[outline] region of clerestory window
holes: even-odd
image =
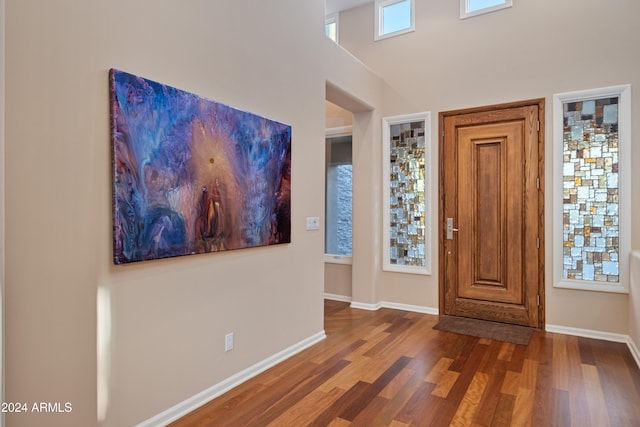
[[[333,41],[338,43],[338,13],[333,13],[335,14],[328,15],[325,20],[325,35]]]
[[[460,0],[460,18],[463,19],[504,9],[512,6],[512,0]]]
[[[411,32],[415,30],[415,0],[376,0],[375,5],[375,30],[374,39],[379,40],[390,37]]]

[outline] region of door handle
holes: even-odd
[[[454,224],[454,218],[447,218],[446,227],[446,239],[448,240],[452,240],[453,238],[453,232],[458,232],[459,230],[453,226]]]

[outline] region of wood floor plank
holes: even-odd
[[[582,364],[596,365],[596,360],[593,353],[593,348],[591,344],[591,340],[582,337],[578,337],[578,343],[581,361]]]
[[[583,364],[582,367],[584,382],[586,388],[587,404],[589,409],[590,419],[593,425],[604,427],[610,426],[606,405],[598,373],[597,367],[587,364]]]
[[[405,367],[387,384],[379,394],[379,396],[388,399],[392,399],[403,389],[407,387],[407,383],[417,374],[412,370]]]
[[[419,375],[425,377],[428,373],[438,362],[443,357],[448,357],[449,352],[448,348],[455,339],[452,334],[448,336],[439,333],[441,331],[430,330],[420,335],[418,341],[422,347],[420,351],[414,353],[413,360],[409,363],[408,368],[413,370]],[[439,332],[436,335],[431,332]]]
[[[509,362],[508,369],[515,372],[522,372],[522,367],[524,363],[525,357],[526,359],[527,347],[520,345],[515,345]]]
[[[414,372],[414,373],[405,384],[405,386],[401,388],[391,397],[387,397],[388,403],[384,409],[376,413],[376,421],[371,426],[382,427],[394,424],[397,416],[407,403],[412,396],[414,390],[418,389],[421,384],[424,384],[421,377]],[[405,368],[399,375],[401,375],[406,372],[413,372]],[[353,422],[357,423],[359,422],[358,418]],[[371,412],[368,407],[365,411]]]
[[[478,370],[481,372],[489,373],[493,371],[498,360],[501,348],[500,342],[492,340],[480,340],[478,344],[487,345],[487,351]]]
[[[527,390],[534,391],[536,387],[537,376],[538,370],[538,362],[534,360],[529,359],[525,359],[523,365],[522,373],[520,379],[520,387]]]
[[[331,423],[334,419],[339,418],[339,414],[348,409],[370,386],[370,384],[365,382],[359,381],[330,406],[321,413],[310,425],[311,426],[318,427],[325,426]]]
[[[429,412],[432,411],[434,401],[441,400],[432,396],[433,384],[420,381],[410,397],[405,403],[395,418],[399,423],[419,425],[420,420],[422,420],[421,411]]]
[[[575,361],[570,360],[565,337],[559,334],[555,334],[553,337],[553,348],[552,352],[553,368],[553,388],[568,391],[570,383],[569,379],[571,366]]]
[[[511,422],[513,413],[513,409],[515,405],[515,396],[511,395],[504,394],[500,394],[494,415],[491,423],[491,427],[506,427],[511,426]]]
[[[640,426],[640,370],[626,345],[539,331],[535,332],[527,346],[433,330],[439,316],[385,309],[374,312],[352,309],[348,303],[326,301],[325,324],[326,339],[213,400],[173,423],[172,427],[214,426],[263,427],[333,426],[342,427],[470,426],[595,427],[608,426],[617,427]]]
[[[480,372],[476,372],[461,402],[458,406],[457,410],[450,424],[451,426],[462,427],[472,425],[476,412],[479,408],[479,404],[484,393],[486,387],[490,377],[486,373]]]
[[[499,360],[510,361],[513,355],[513,353],[516,347],[516,344],[503,342],[505,343],[502,343],[500,351],[498,357]]]
[[[351,426],[382,427],[386,427],[390,423],[389,416],[386,412],[389,404],[389,400],[378,395],[373,398],[369,402],[353,419],[349,419]]]
[[[635,420],[640,419],[640,405],[630,405],[626,404],[627,396],[632,396],[634,393],[634,384],[632,380],[633,376],[624,363],[613,366],[599,364],[597,367],[601,383],[602,391],[605,396],[609,397],[606,401],[608,414],[612,425],[631,425],[631,420]]]
[[[469,339],[467,345],[461,348],[461,352],[451,365],[450,369],[456,368],[460,370],[460,374],[447,396],[439,405],[437,413],[433,416],[433,422],[438,425],[446,425],[450,424],[458,409],[465,395],[469,388],[487,350],[489,346],[479,344],[479,339],[472,337],[474,339]],[[464,364],[460,365],[464,361]]]
[[[327,426],[330,427],[347,427],[351,425],[351,424],[349,421],[336,418]]]
[[[494,367],[491,371],[485,372],[488,376],[488,382],[481,400],[478,405],[480,409],[476,414],[474,421],[476,423],[483,426],[490,426],[497,410],[501,394],[500,391],[506,375],[506,361],[497,360]]]
[[[353,420],[384,388],[407,364],[410,358],[402,357],[396,361],[365,390],[347,407],[339,414],[340,419]]]
[[[360,339],[356,339],[351,341],[347,341],[347,343],[338,341],[336,344],[330,345],[330,343],[320,343],[322,344],[326,344],[323,352],[311,358],[311,362],[318,364],[326,363],[330,359],[337,359],[348,358],[349,355],[357,351],[362,346],[367,344],[367,341]]]
[[[505,375],[505,378],[501,388],[501,393],[512,396],[517,396],[519,387],[521,373],[515,372],[508,370]]]
[[[580,376],[571,376],[568,387],[571,423],[572,426],[583,426],[587,427],[592,426],[588,406],[586,387],[581,374]]]
[[[432,392],[433,395],[439,397],[443,398],[447,398],[452,388],[457,381],[461,373],[458,372],[447,370],[439,377],[437,382],[434,383],[435,386]]]
[[[326,391],[335,387],[349,389],[359,381],[372,383],[387,369],[391,362],[383,358],[360,357],[353,362],[347,367],[342,375],[333,377],[319,387]]]
[[[551,392],[552,402],[549,421],[551,421],[551,425],[558,426],[570,426],[571,424],[569,393],[564,390],[553,389]]]
[[[526,427],[531,426],[533,411],[533,407],[535,391],[527,388],[520,388],[516,397],[513,408],[513,412],[511,417],[511,421],[515,426]]]
[[[290,410],[294,405],[318,388],[320,384],[324,382],[329,378],[336,376],[345,366],[350,365],[348,361],[341,360],[331,366],[312,372],[310,376],[297,384],[294,388],[290,390],[276,402],[271,405],[264,411],[254,418],[256,423],[263,425],[268,424]],[[250,419],[241,419],[237,422],[243,423],[246,422],[248,423]]]
[[[553,340],[551,336],[541,331],[537,331],[532,334],[529,345],[527,347],[526,358],[537,362],[535,391],[534,398],[532,416],[532,425],[536,426],[548,424],[552,417],[552,409],[554,404],[552,395],[553,385]]]
[[[454,360],[446,357],[442,357],[431,370],[425,378],[425,381],[430,382],[436,385],[447,372],[451,372],[449,368]]]
[[[309,424],[321,414],[323,410],[327,408],[331,405],[345,393],[345,390],[336,388],[327,393],[317,389],[311,393],[294,405],[287,411],[282,414],[267,425],[270,427],[279,427],[302,426]]]

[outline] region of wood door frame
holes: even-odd
[[[538,233],[539,239],[538,262],[538,294],[540,298],[538,309],[538,328],[544,329],[546,323],[545,314],[545,252],[544,195],[544,168],[545,126],[545,98],[539,98],[528,100],[463,109],[439,112],[439,124],[438,137],[439,159],[438,163],[439,169],[438,245],[439,261],[439,311],[442,316],[445,312],[445,267],[446,256],[445,251],[445,237],[446,229],[445,225],[444,180],[444,118],[472,113],[483,113],[512,108],[534,106],[538,108],[539,131],[538,136],[538,175],[539,179],[538,200]]]

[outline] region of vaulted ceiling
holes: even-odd
[[[349,9],[363,5],[369,3],[373,3],[374,0],[325,0],[325,12],[327,15],[333,13]]]

